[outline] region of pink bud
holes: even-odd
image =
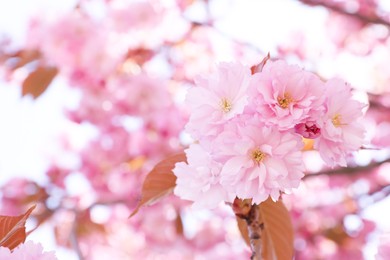
[[[301,135],[305,138],[314,139],[320,136],[321,134],[321,129],[317,126],[315,122],[314,122],[308,121],[310,122],[302,123],[295,125],[295,132]]]

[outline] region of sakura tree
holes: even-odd
[[[26,238],[44,226],[53,232],[58,249],[67,248],[76,259],[309,259],[384,259],[389,256],[388,231],[380,224],[383,216],[367,217],[367,209],[384,204],[390,192],[388,173],[390,128],[388,78],[390,10],[385,1],[354,0],[350,1],[276,1],[253,3],[249,1],[187,0],[148,1],[102,0],[97,1],[79,0],[70,8],[55,12],[43,11],[29,18],[25,39],[19,44],[5,34],[1,43],[1,74],[4,82],[20,85],[21,101],[32,98],[39,104],[58,83],[77,101],[74,106],[62,109],[68,125],[56,135],[57,151],[49,156],[44,171],[45,181],[35,180],[26,171],[25,178],[9,178],[1,188],[0,254],[4,259],[32,257],[39,259],[60,259],[59,255]],[[72,128],[86,133],[81,142],[76,142]],[[26,220],[31,221],[32,230],[25,232]],[[289,20],[297,22],[295,27],[285,24]],[[384,216],[389,213],[382,206]]]

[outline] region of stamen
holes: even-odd
[[[262,150],[256,149],[252,151],[251,156],[255,163],[259,164],[261,162],[265,159],[266,155],[266,154],[261,151]]]
[[[229,101],[225,98],[224,97],[221,101],[221,107],[224,112],[227,113],[230,111],[231,111],[232,107],[232,105],[230,101]]]
[[[285,93],[283,97],[279,97],[277,98],[279,106],[284,109],[288,108],[289,105],[294,101],[291,96],[287,93]]]
[[[341,116],[340,114],[336,114],[332,119],[332,122],[335,127],[339,127],[344,124],[341,123]]]

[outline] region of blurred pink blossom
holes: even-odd
[[[390,234],[384,234],[380,236],[378,251],[376,255],[376,260],[385,260],[389,259],[390,255]]]
[[[57,258],[55,255],[54,251],[46,252],[43,251],[43,249],[42,245],[38,243],[38,244],[31,241],[28,241],[20,245],[11,252],[8,248],[2,247],[0,247],[0,259],[5,260],[56,260]]]

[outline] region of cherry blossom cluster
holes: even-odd
[[[186,103],[192,111],[185,130],[197,141],[186,150],[188,163],[177,163],[174,172],[177,177],[177,185],[174,193],[184,199],[195,201],[194,207],[215,207],[222,201],[230,202],[236,197],[243,199],[250,199],[257,204],[265,200],[270,196],[273,200],[277,200],[282,192],[289,193],[299,185],[305,169],[302,159],[302,150],[304,146],[304,138],[314,140],[314,146],[328,166],[346,166],[346,156],[360,148],[364,137],[364,128],[360,121],[363,115],[364,104],[352,99],[351,87],[340,79],[332,79],[325,82],[316,75],[297,66],[287,64],[284,60],[269,61],[258,71],[252,74],[250,68],[237,63],[221,63],[213,74],[199,77],[195,81],[196,85],[187,92]]]

